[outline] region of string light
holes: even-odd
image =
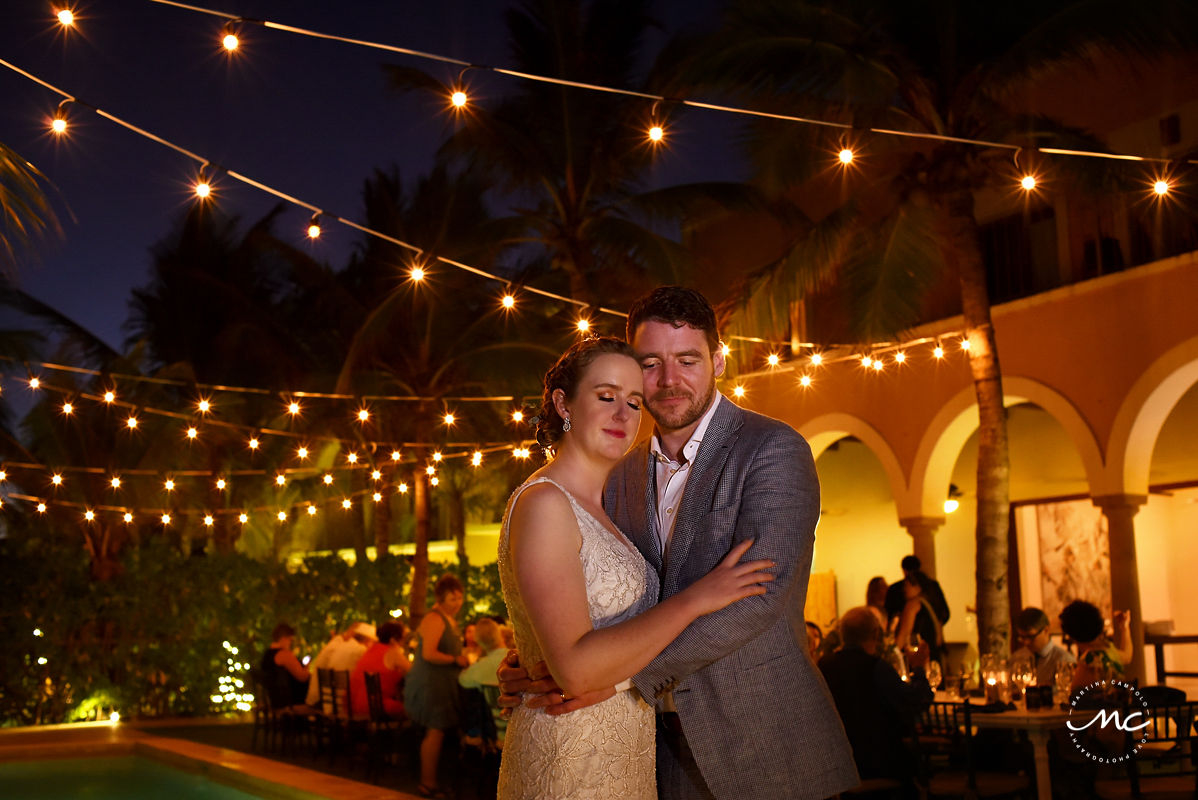
[[[287,409],[287,413],[293,416],[300,414],[301,410],[301,406],[298,402],[294,401],[289,402]]]
[[[162,525],[170,525],[172,518],[169,513],[163,513],[160,518]]]
[[[970,341],[967,339],[963,339],[960,344],[961,349],[964,351],[970,351]]]
[[[122,484],[121,478],[118,476],[113,476],[110,480],[110,486],[114,489],[119,489]]]
[[[435,467],[428,465],[425,470],[427,475],[432,476],[435,474]]]
[[[881,371],[884,366],[882,359],[875,359],[872,364],[872,368],[876,371]]]
[[[279,510],[276,515],[279,522],[285,522],[287,519],[287,515],[285,511]]]
[[[358,461],[358,454],[355,452],[349,452],[346,457],[347,462],[351,464],[356,464]]]
[[[223,478],[218,478],[215,483],[215,486],[218,491],[222,491],[226,489],[227,481]]]
[[[481,465],[483,460],[483,452],[475,450],[471,457],[471,464],[473,467],[477,467]]]
[[[36,508],[37,512],[42,514],[46,513],[46,504],[43,502],[39,502]]]
[[[393,450],[391,453],[391,459],[393,462],[397,462],[401,460],[402,456],[401,452],[398,450]]]
[[[376,469],[372,471],[371,476],[372,480],[377,481],[382,478],[382,472]]]
[[[418,283],[422,281],[426,276],[426,272],[424,268],[420,266],[415,266],[410,269],[409,276],[412,281]]]
[[[126,419],[126,425],[127,429],[132,430],[136,429],[139,423],[138,419],[132,415]]]
[[[365,422],[369,420],[370,416],[369,410],[365,408],[360,408],[357,413],[357,418],[359,422]]]
[[[377,503],[382,500],[382,494],[377,491],[372,494],[372,500]]]
[[[443,458],[443,454],[439,451],[434,451],[432,455],[432,460],[437,463],[441,462]]]
[[[186,435],[189,440],[195,440],[198,436],[198,430],[193,426],[186,429]]]
[[[72,414],[74,409],[73,404],[69,402],[64,402],[61,408],[63,414],[68,415]]]
[[[352,502],[347,498],[342,500],[341,505],[343,509],[348,510],[352,507]]]
[[[435,487],[439,485],[439,477],[434,475],[430,478],[430,482],[431,486]]]
[[[905,351],[899,351],[895,352],[894,358],[895,362],[900,363],[900,364],[905,363],[906,357]]]
[[[799,379],[799,383],[802,387],[806,388],[811,386],[812,380],[811,376],[804,373]]]
[[[238,521],[242,524],[247,523],[249,518],[247,513],[243,512],[238,515]]]
[[[260,445],[260,440],[256,437],[251,437],[248,441],[248,448],[252,450],[257,450]]]
[[[656,143],[662,142],[664,138],[664,130],[662,126],[658,124],[654,124],[648,130],[648,137],[651,142]]]
[[[275,484],[280,487],[284,486],[286,483],[286,479],[284,475],[280,474],[275,477]]]
[[[448,426],[454,425],[456,421],[456,416],[452,413],[446,413],[443,418],[444,423]]]
[[[203,519],[203,524],[207,527],[212,527],[214,524],[214,517],[210,514],[206,514]]]
[[[313,216],[307,228],[307,235],[310,239],[314,240],[319,238],[322,232],[318,216]]]
[[[515,297],[510,294],[505,294],[501,300],[501,304],[503,308],[509,310],[514,308],[515,304]]]
[[[176,487],[175,481],[169,478],[164,481],[164,490],[168,492],[174,491]]]
[[[733,388],[733,395],[738,399],[743,399],[746,393],[745,387],[741,385],[738,385]]]
[[[324,485],[331,485],[334,480],[333,475],[326,473],[322,478]]]
[[[32,390],[36,390],[40,388],[40,379],[36,377],[31,377],[28,381],[29,388]]]
[[[451,104],[456,108],[461,109],[467,104],[468,100],[467,94],[463,90],[459,89],[453,91],[450,97]]]
[[[1026,191],[1030,191],[1036,188],[1037,184],[1037,179],[1032,175],[1029,174],[1022,177],[1020,184],[1021,188]]]
[[[85,512],[84,517],[86,521],[90,522],[94,521],[95,517],[95,512],[88,508]]]
[[[777,367],[780,362],[780,357],[775,353],[771,353],[767,358],[767,362],[770,367]]]
[[[408,491],[408,487],[407,483],[400,483],[397,488],[398,494],[406,494]]]
[[[297,456],[302,460],[307,459],[309,454],[308,448],[301,446],[297,451]]]
[[[104,402],[110,404],[115,401],[116,397],[115,393],[110,390],[104,393],[103,398]]]
[[[861,356],[861,365],[866,368],[869,368],[872,364],[872,359],[869,355]]]
[[[222,31],[222,45],[226,51],[231,53],[237,50],[240,44],[239,39],[231,25],[226,25]]]
[[[581,318],[577,321],[576,325],[578,332],[582,333],[586,333],[590,330],[591,324],[589,320],[585,318]]]
[[[197,403],[197,409],[200,414],[208,414],[211,409],[211,404],[209,399],[205,398],[201,398]]]
[[[935,359],[940,359],[944,357],[944,351],[941,345],[937,344],[933,351],[933,355]]]
[[[517,410],[511,413],[511,417],[512,421],[518,423],[522,422],[524,419],[523,411]]]
[[[74,26],[75,18],[73,12],[68,8],[64,8],[57,11],[56,17],[60,24],[68,28]]]
[[[308,505],[306,509],[308,516],[315,516],[317,512],[317,509],[315,505]]]
[[[1168,194],[1171,188],[1171,183],[1165,179],[1158,179],[1153,183],[1152,190],[1156,195],[1162,197]]]
[[[51,483],[55,486],[61,486],[63,482],[63,477],[59,474],[53,474],[51,477]]]
[[[823,361],[823,356],[819,353],[813,353],[809,359],[811,364],[817,366],[821,365]]]
[[[854,159],[854,153],[852,149],[846,148],[842,148],[838,154],[838,158],[841,164],[846,166],[852,163]]]
[[[123,520],[127,525],[133,521],[134,515],[128,511],[123,514]]]
[[[205,177],[201,175],[194,185],[194,192],[196,196],[202,200],[209,198],[212,192],[212,187],[210,183]]]
[[[720,349],[722,355],[726,358],[730,356],[732,352],[730,346],[725,343],[722,343]]]
[[[65,111],[60,107],[55,113],[51,121],[50,127],[52,132],[58,135],[66,134],[68,126],[67,119],[65,115]]]

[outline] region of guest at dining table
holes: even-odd
[[[884,631],[873,611],[865,606],[850,609],[840,619],[838,629],[843,644],[841,649],[820,659],[818,665],[826,681],[850,742],[861,779],[889,778],[901,781],[903,797],[918,797],[918,792],[914,782],[916,757],[905,742],[913,732],[917,716],[933,699],[933,692],[926,679],[923,668],[929,661],[929,650],[925,646],[911,652],[908,665],[911,671],[906,682],[892,666],[878,655]]]
[[[265,652],[259,666],[264,684],[273,707],[278,710],[300,707],[304,706],[307,682],[309,677],[308,669],[301,663],[293,650],[293,641],[297,631],[286,622],[279,622],[271,633],[271,643]]]
[[[502,743],[507,724],[507,720],[497,702],[499,693],[497,672],[508,650],[504,643],[503,628],[492,618],[482,618],[475,625],[475,638],[482,654],[478,659],[459,673],[458,680],[460,686],[466,689],[480,689],[487,701],[495,725],[499,743]]]
[[[889,586],[883,575],[871,578],[867,585],[865,599],[866,606],[874,613],[880,624],[885,629],[889,620],[886,610],[886,599]]]
[[[1071,693],[1096,681],[1121,677],[1133,658],[1132,642],[1130,632],[1130,615],[1128,611],[1114,611],[1112,615],[1113,634],[1109,638],[1104,634],[1105,624],[1101,611],[1095,605],[1083,600],[1075,600],[1067,605],[1059,615],[1062,631],[1077,647],[1077,658],[1078,666],[1074,671]]]
[[[321,704],[318,677],[318,669],[328,669],[338,671],[352,671],[358,661],[371,645],[377,641],[377,633],[374,625],[360,621],[352,623],[343,633],[334,634],[321,650],[310,665],[310,676],[306,698],[307,705],[317,707]],[[332,714],[332,707],[323,708],[326,714]]]
[[[358,660],[350,675],[350,694],[352,709],[355,715],[363,716],[369,714],[369,700],[367,696],[365,677],[366,673],[378,673],[380,680],[380,686],[384,713],[393,718],[404,718],[403,689],[402,684],[410,666],[404,647],[406,630],[402,622],[388,621],[377,628],[377,638]]]
[[[1021,651],[1027,651],[1032,655],[1035,665],[1037,686],[1053,686],[1059,666],[1076,663],[1076,658],[1069,651],[1052,640],[1049,628],[1049,620],[1045,612],[1039,608],[1030,606],[1023,609],[1014,619],[1015,641],[1022,646],[1012,655],[1016,655]]]
[[[943,626],[950,619],[950,610],[939,583],[922,571],[922,563],[916,555],[908,555],[901,560],[900,564],[905,577],[888,588],[885,600],[885,606],[890,626],[894,627],[896,644],[905,653],[914,647],[912,637],[917,635],[931,650],[931,659],[942,662],[944,650]]]

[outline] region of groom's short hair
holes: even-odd
[[[631,344],[638,326],[647,321],[656,321],[669,324],[677,328],[687,325],[702,331],[705,335],[711,352],[715,352],[719,346],[719,337],[715,312],[708,300],[698,291],[680,286],[660,286],[638,299],[629,312],[626,330],[626,339]]]

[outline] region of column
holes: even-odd
[[[1146,673],[1144,668],[1145,651],[1135,538],[1134,517],[1147,498],[1142,495],[1106,495],[1092,498],[1094,504],[1102,510],[1108,522],[1111,581],[1111,594],[1113,610],[1129,610],[1133,660],[1126,670],[1126,677],[1139,679],[1141,684],[1145,683]]]
[[[904,526],[913,539],[913,554],[920,559],[922,571],[932,578],[936,578],[936,559],[933,533],[946,521],[941,517],[908,517],[899,519],[900,524]]]

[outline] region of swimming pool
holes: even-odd
[[[60,759],[15,763],[0,763],[0,795],[8,800],[65,800],[84,797],[96,800],[123,798],[127,800],[158,800],[163,797],[172,800],[255,800],[261,797],[217,782],[201,774],[184,771],[142,756],[123,756],[74,759]]]

